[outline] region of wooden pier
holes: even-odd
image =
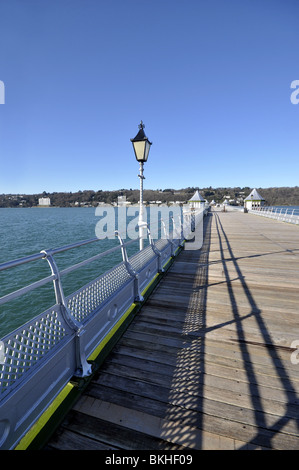
[[[192,242],[188,243],[105,361],[82,395],[46,445],[46,449],[184,450],[193,449],[299,449],[299,354],[296,350],[299,345],[299,227],[250,214],[231,212],[213,212],[205,218],[205,236],[202,250],[192,250]]]

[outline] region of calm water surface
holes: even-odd
[[[95,208],[0,208],[0,263],[12,260],[40,252],[41,250],[59,247],[79,241],[96,237],[95,230],[97,222],[101,219],[95,215]],[[0,306],[0,338],[56,303],[52,282],[49,283],[15,300]],[[51,274],[47,260],[42,259],[31,263],[0,272],[0,297]],[[66,296],[72,293],[104,272],[111,268],[122,260],[120,251],[105,257],[67,275],[62,278],[63,289]],[[55,255],[55,260],[60,269],[70,266],[119,244],[118,240],[105,239],[92,244]],[[129,256],[138,250],[138,242],[127,248]]]
[[[299,206],[267,206],[275,211],[279,213],[281,211],[282,214],[286,213],[290,214],[294,213],[294,215],[299,215]]]
[[[12,260],[40,252],[41,250],[59,247],[79,241],[94,238],[96,225],[100,219],[96,214],[94,208],[0,208],[0,263]],[[55,304],[55,299],[52,281],[50,283],[35,290],[15,300],[0,306],[0,338]],[[30,284],[51,274],[49,266],[46,260],[39,260],[34,262],[0,272],[0,297]],[[65,295],[69,295],[114,266],[121,261],[121,252],[117,252],[105,257],[67,275],[62,278],[62,283]],[[55,261],[60,269],[70,266],[119,244],[118,240],[105,239],[92,244],[55,255]],[[138,241],[128,248],[129,257],[138,250]],[[294,209],[299,213],[299,206],[278,206],[284,211]]]

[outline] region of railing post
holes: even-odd
[[[56,303],[57,304],[63,307],[63,316],[65,320],[69,327],[75,330],[80,329],[80,324],[72,317],[68,308],[66,302],[62,286],[61,281],[60,273],[56,263],[53,257],[52,250],[43,250],[40,252],[45,254],[44,259],[46,259],[50,267],[52,274],[56,277],[53,281],[54,289],[55,293]]]
[[[40,252],[45,254],[44,258],[46,259],[50,267],[52,274],[56,277],[53,281],[56,300],[56,304],[60,306],[61,313],[64,319],[68,325],[75,333],[75,349],[77,370],[76,370],[74,375],[78,377],[85,377],[90,375],[92,371],[91,366],[87,361],[82,343],[82,336],[84,332],[80,323],[74,319],[69,310],[67,306],[61,282],[60,274],[59,270],[55,261],[51,250],[43,250]]]
[[[174,228],[173,231],[175,238],[175,239],[179,240],[178,245],[178,246],[182,247],[183,246],[182,233],[182,226],[180,218],[180,216],[178,216],[178,228],[177,225],[175,222],[174,216],[173,218],[172,216],[173,228]]]
[[[188,239],[190,238],[191,230],[191,224],[192,224],[190,208],[188,211],[184,211],[183,214],[183,241],[184,239]]]
[[[180,240],[179,244],[181,248],[182,247],[184,246],[183,242],[184,240],[183,225],[180,214],[179,216],[178,214],[178,225],[179,229],[177,231],[176,225],[174,219],[174,217],[172,217],[174,228],[175,226],[176,234],[179,235],[178,238]]]
[[[181,236],[180,241],[180,246],[182,247],[186,246],[184,244],[184,224],[180,216],[179,217],[181,235],[179,236]]]
[[[140,302],[142,302],[144,299],[141,294],[140,291],[139,282],[139,278],[138,273],[136,273],[129,261],[127,254],[126,248],[124,244],[123,240],[118,231],[115,231],[115,235],[118,237],[121,247],[121,249],[123,261],[127,270],[130,275],[134,280],[134,295],[135,301]]]
[[[150,230],[147,226],[147,228],[149,240],[150,245],[155,254],[158,256],[158,271],[159,273],[163,273],[164,271],[162,264],[162,257],[161,259],[162,254],[157,248],[154,243],[153,239],[152,239]]]
[[[171,217],[173,224],[173,234],[176,236],[174,237],[181,240],[181,234],[179,234],[179,230],[177,229],[177,225],[173,216]]]
[[[167,235],[166,227],[163,219],[161,219],[161,223],[163,227],[164,233],[166,238],[171,245],[171,257],[174,257],[175,250],[174,247],[174,243],[170,238],[168,233]]]

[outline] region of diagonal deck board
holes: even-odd
[[[192,250],[192,241],[179,256],[108,357],[82,396],[48,443],[47,449],[159,449],[169,450],[192,449],[299,449],[299,365],[291,362],[292,342],[299,339],[299,227],[248,214],[215,212],[206,218],[204,244],[201,250]]]

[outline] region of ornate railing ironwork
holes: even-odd
[[[142,292],[158,273],[162,272],[168,260],[176,254],[199,220],[203,220],[203,209],[184,213],[182,220],[177,221],[173,220],[173,232],[167,236],[154,241],[148,228],[148,246],[128,258],[127,247],[137,240],[124,242],[118,232],[114,233],[119,241],[119,245],[60,271],[55,260],[55,255],[85,245],[99,242],[98,238],[86,240],[55,249],[44,250],[36,254],[1,264],[0,271],[43,259],[47,261],[52,274],[0,298],[0,306],[52,281],[57,303],[12,332],[3,337],[0,342],[0,449],[12,449],[43,413],[72,377],[88,377],[92,372],[92,366],[88,358],[95,349],[114,327],[133,303],[143,301]],[[94,261],[110,255],[120,249],[123,261],[99,276],[70,295],[64,295],[61,279],[67,274]]]

